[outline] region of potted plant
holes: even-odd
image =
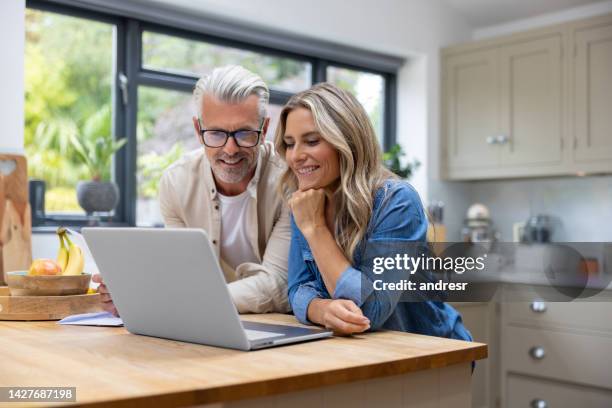
[[[388,151],[383,154],[383,162],[386,167],[391,171],[400,177],[405,179],[409,179],[415,171],[419,168],[421,163],[416,159],[402,166],[401,159],[405,154],[399,144],[395,144]]]
[[[96,212],[110,212],[115,208],[119,200],[119,190],[117,185],[110,180],[110,167],[113,155],[123,147],[128,140],[124,138],[115,140],[109,132],[100,133],[96,130],[106,127],[95,122],[106,121],[109,117],[110,111],[105,107],[91,118],[79,134],[71,134],[70,141],[72,146],[89,171],[91,180],[77,182],[77,197],[79,205],[89,214]]]

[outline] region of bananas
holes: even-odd
[[[79,275],[83,273],[84,267],[84,256],[81,248],[69,239],[68,232],[65,228],[61,227],[57,229],[57,234],[60,241],[60,248],[58,252],[57,262],[62,268],[62,275]]]
[[[66,267],[68,263],[69,256],[68,249],[66,246],[64,238],[65,232],[63,229],[64,233],[60,233],[58,229],[58,237],[60,241],[60,246],[57,257],[57,263],[61,268],[62,274],[66,269]]]

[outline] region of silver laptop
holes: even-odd
[[[200,229],[89,228],[83,228],[83,234],[101,274],[127,330],[132,333],[182,341],[245,350],[252,350],[329,337],[333,334],[329,331],[316,328],[306,328],[241,321],[232,301],[222,272],[205,231]]]

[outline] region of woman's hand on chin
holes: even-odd
[[[309,319],[314,322],[318,323],[333,331],[337,335],[347,335],[364,332],[370,328],[370,321],[353,301],[345,299],[314,299],[309,308]]]
[[[304,191],[297,191],[293,193],[288,203],[293,215],[296,224],[307,240],[313,236],[318,228],[326,228],[325,211],[326,196],[324,189],[311,189]]]

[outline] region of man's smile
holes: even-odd
[[[223,165],[233,167],[240,165],[244,159],[245,158],[242,157],[238,158],[221,158],[217,160],[223,164]]]

